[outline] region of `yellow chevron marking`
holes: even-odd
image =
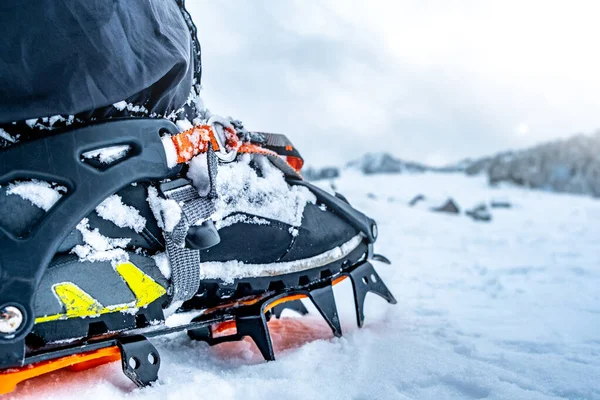
[[[35,323],[47,322],[61,319],[91,317],[98,316],[104,312],[104,307],[96,300],[73,283],[66,282],[54,285],[53,289],[65,309],[65,313],[36,318]]]
[[[64,315],[62,314],[54,314],[56,315],[52,315],[41,317],[37,317],[35,320],[35,324],[36,324],[53,321],[61,319],[64,319]]]
[[[126,282],[130,289],[134,294],[136,298],[136,307],[142,307],[147,306],[167,293],[165,289],[151,278],[130,262],[118,264],[116,270]]]
[[[101,314],[103,307],[100,303],[73,283],[62,283],[54,286],[54,290],[60,300],[64,304],[66,311],[66,316],[69,318],[78,317],[97,316]]]
[[[68,282],[56,284],[53,288],[58,298],[65,308],[65,313],[50,315],[36,318],[35,324],[65,319],[73,318],[96,317],[103,314],[129,310],[144,307],[166,294],[166,290],[133,264],[129,262],[116,265],[116,270],[126,283],[135,296],[137,301],[131,303],[103,306],[95,299],[76,285]]]

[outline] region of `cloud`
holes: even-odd
[[[311,164],[340,163],[364,152],[388,150],[402,157],[418,160],[459,159],[566,135],[579,131],[590,131],[600,127],[600,78],[600,56],[594,51],[600,28],[594,17],[600,9],[596,2],[574,1],[568,3],[528,1],[445,1],[407,2],[331,0],[277,1],[250,1],[187,1],[198,29],[203,49],[205,103],[215,112],[241,118],[248,128],[287,133],[301,150]],[[521,134],[515,128],[525,120],[528,125],[528,135]]]

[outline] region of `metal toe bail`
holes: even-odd
[[[229,130],[235,132],[234,128],[230,122],[223,118],[218,116],[213,116],[208,120],[208,125],[211,126],[214,132],[214,137],[218,145],[219,150],[214,153],[220,161],[227,163],[231,162],[235,160],[237,156],[237,148],[232,148],[228,150],[226,142],[227,140],[224,130]]]

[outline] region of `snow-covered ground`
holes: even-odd
[[[393,266],[377,264],[378,271],[399,301],[395,307],[372,295],[367,298],[367,324],[361,331],[355,327],[350,288],[346,282],[335,287],[346,336],[333,340],[320,322],[311,334],[319,339],[306,344],[306,332],[287,341],[275,339],[279,351],[277,362],[261,363],[249,342],[209,348],[206,344],[189,341],[185,334],[177,334],[154,341],[162,355],[161,379],[153,388],[137,389],[122,375],[118,362],[80,373],[60,372],[22,384],[12,395],[19,398],[82,399],[86,398],[245,399],[403,399],[490,398],[515,399],[600,398],[600,201],[589,198],[532,191],[508,187],[490,189],[482,178],[432,173],[419,175],[369,176],[346,174],[336,181],[337,188],[357,207],[379,221],[380,235],[376,250],[392,259]],[[493,210],[492,223],[477,223],[466,217],[435,213],[405,206],[417,193],[436,198],[452,196],[463,209],[498,196],[513,202],[512,209]],[[319,320],[311,316],[291,321],[301,327]]]

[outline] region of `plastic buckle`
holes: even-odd
[[[186,186],[192,186],[192,182],[190,180],[183,178],[179,178],[167,182],[163,182],[158,185],[159,193],[165,198],[170,198],[170,192],[176,191]]]
[[[194,250],[204,250],[212,247],[220,243],[220,236],[213,222],[211,219],[204,221],[199,225],[193,225],[189,226],[186,238],[186,248]],[[171,199],[173,194],[174,193],[187,187],[191,187],[196,190],[193,186],[192,182],[184,178],[179,178],[168,182],[164,182],[159,185],[159,191],[162,196],[167,199]]]

